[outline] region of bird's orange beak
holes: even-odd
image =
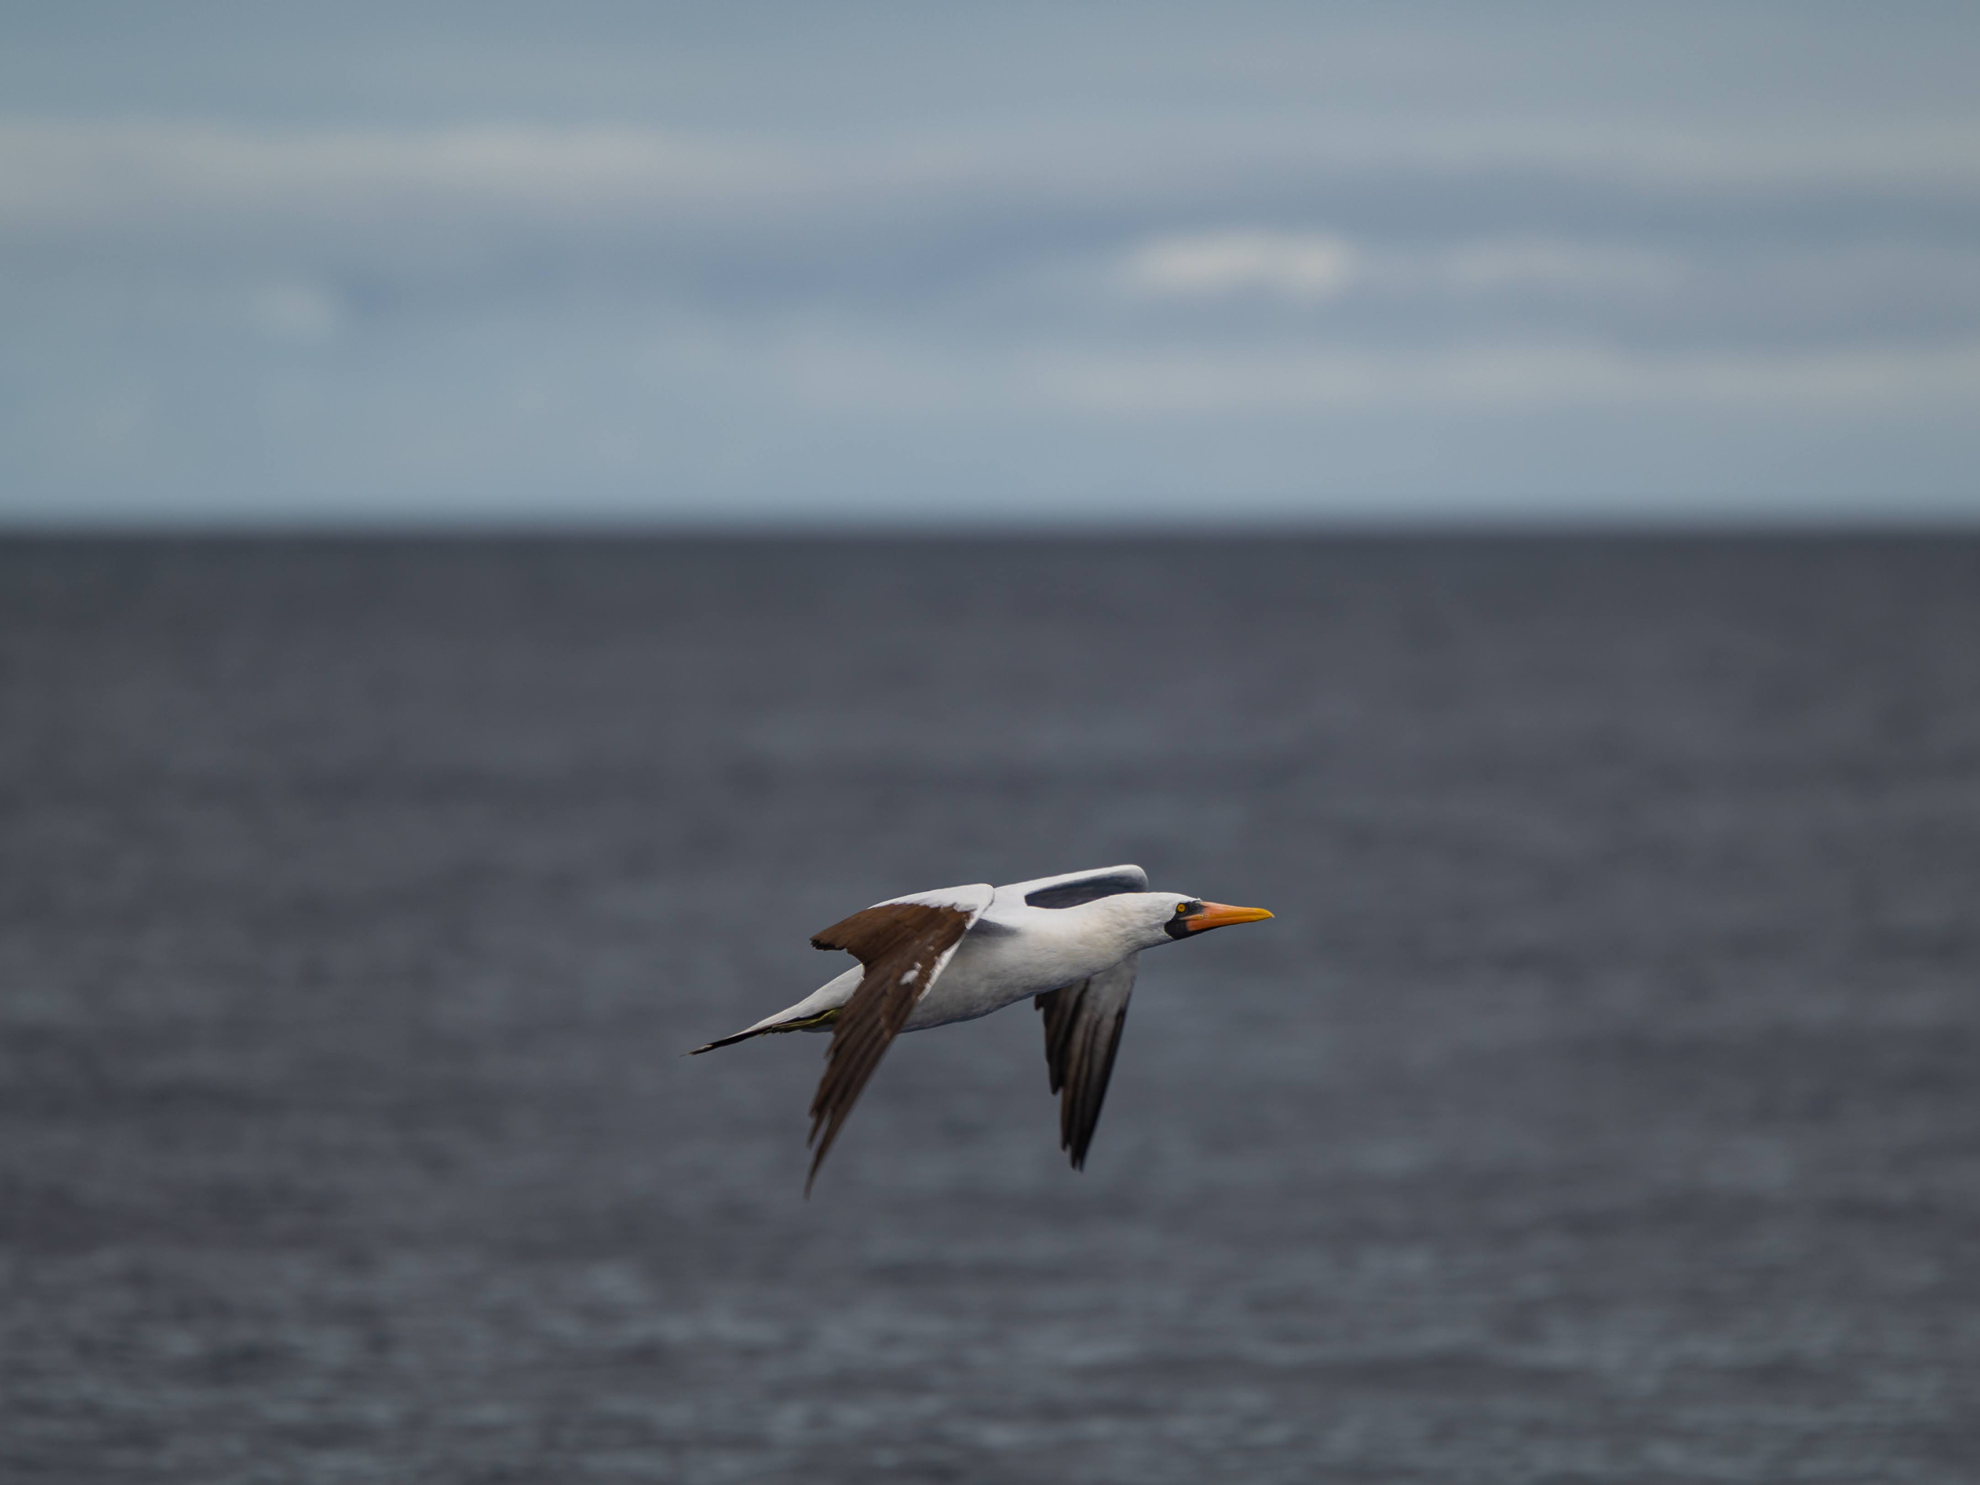
[[[1204,901],[1200,912],[1191,914],[1184,920],[1184,926],[1192,933],[1220,927],[1270,919],[1275,915],[1267,910],[1255,907],[1233,906]]]

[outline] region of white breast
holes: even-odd
[[[1066,909],[1041,909],[998,903],[963,939],[950,963],[911,1014],[903,1030],[917,1030],[983,1016],[1023,999],[1084,979],[1116,964],[1139,946],[1128,939],[1103,901]]]

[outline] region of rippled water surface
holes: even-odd
[[[1980,1477],[1980,543],[1274,542],[1239,544],[1,544],[0,1479],[30,1481],[1262,1482],[1946,1482]],[[898,1044],[805,1203],[803,1131],[824,1040],[780,1037],[685,1061],[678,1053],[796,999],[836,969],[805,937],[853,908],[900,891],[1140,860],[1162,886],[1275,909],[1278,919],[1150,953],[1088,1172],[1064,1168],[1035,1016],[1023,1008]]]

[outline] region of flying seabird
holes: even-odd
[[[895,1035],[980,1017],[1027,998],[1034,998],[1044,1022],[1050,1088],[1061,1095],[1061,1139],[1075,1169],[1082,1169],[1105,1094],[1142,951],[1215,928],[1272,918],[1266,909],[1222,905],[1174,892],[1151,892],[1142,867],[1121,865],[1005,885],[971,884],[890,899],[862,910],[811,937],[815,949],[849,951],[859,962],[804,999],[733,1035],[695,1049],[695,1055],[768,1033],[830,1030],[827,1064],[812,1103],[809,1143],[816,1147],[805,1191]]]

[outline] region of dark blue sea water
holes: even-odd
[[[10,1482],[1249,1482],[1966,1485],[1980,1458],[1980,542],[1280,540],[1245,543],[0,543],[0,1478]],[[824,1039],[772,1038],[686,1061],[678,1053],[796,999],[836,968],[806,935],[878,897],[1126,860],[1173,889],[1275,909],[1278,919],[1149,954],[1088,1172],[1064,1167],[1035,1015],[1023,1008],[897,1044],[805,1203],[803,1130]]]

